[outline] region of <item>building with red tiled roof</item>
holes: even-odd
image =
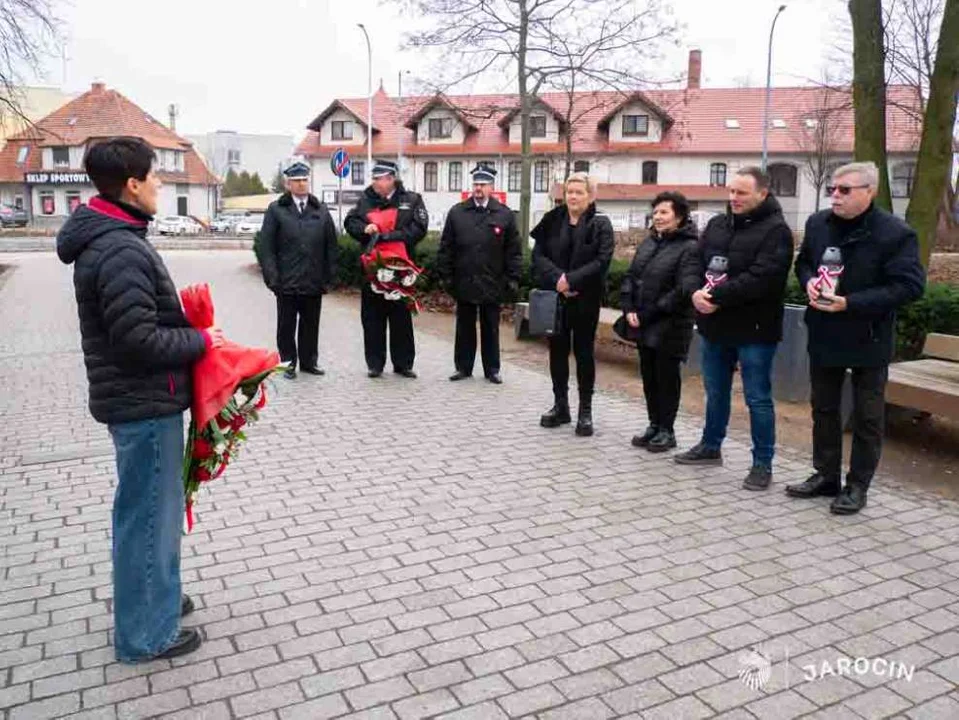
[[[163,184],[159,198],[159,215],[188,215],[206,220],[212,217],[216,210],[218,178],[211,173],[190,142],[140,108],[120,93],[98,82],[93,84],[90,90],[38,121],[34,127],[11,137],[0,153],[0,202],[26,208],[38,224],[57,225],[79,204],[85,202],[97,192],[82,168],[87,146],[101,140],[119,136],[140,138],[152,146],[157,155],[156,169]]]
[[[565,175],[567,137],[571,140],[573,168],[587,170],[600,184],[598,203],[620,229],[645,222],[650,199],[660,190],[680,188],[700,211],[715,212],[724,209],[726,180],[741,167],[760,164],[765,88],[701,88],[701,62],[691,56],[689,84],[684,88],[630,93],[578,92],[571,101],[565,93],[543,93],[537,100],[532,120],[534,220],[554,203],[553,188]],[[447,210],[469,187],[469,170],[481,161],[498,169],[497,189],[506,191],[510,206],[519,207],[520,147],[518,95],[439,96],[392,98],[381,89],[373,96],[372,149],[374,158],[399,159],[406,186],[423,194],[434,227],[440,226]],[[772,89],[768,130],[769,170],[789,223],[797,229],[817,206],[817,193],[807,161],[819,145],[828,145],[829,166],[852,160],[853,120],[851,93],[847,88],[785,87]],[[339,147],[347,148],[354,160],[351,176],[343,183],[353,191],[368,183],[366,163],[367,98],[335,100],[312,121],[296,152],[312,159],[315,185],[329,189],[337,185],[329,167],[329,156]],[[910,87],[894,86],[888,89],[887,136],[895,208],[903,213],[911,186],[921,129],[918,119],[922,103]]]

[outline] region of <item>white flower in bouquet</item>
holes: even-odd
[[[388,283],[394,281],[395,274],[393,270],[386,268],[382,268],[377,271],[376,277],[379,282],[384,283]]]
[[[399,300],[404,296],[397,290],[392,290],[384,295],[386,300],[395,301]]]
[[[414,285],[418,279],[418,275],[414,272],[410,272],[401,279],[401,284],[405,287],[410,287]]]

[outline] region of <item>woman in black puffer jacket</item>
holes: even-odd
[[[650,425],[644,434],[633,437],[632,444],[654,452],[663,452],[675,447],[674,422],[679,406],[681,390],[680,366],[687,356],[695,319],[690,295],[703,284],[703,274],[697,249],[698,233],[689,216],[689,203],[680,192],[662,192],[653,201],[653,223],[649,235],[638,247],[621,289],[621,305],[625,316],[627,336],[637,342],[643,385]]]

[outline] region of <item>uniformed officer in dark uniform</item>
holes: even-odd
[[[411,260],[415,245],[426,235],[428,227],[428,215],[421,197],[416,192],[407,191],[397,177],[397,165],[391,161],[376,160],[371,172],[372,182],[366,189],[356,205],[348,214],[344,222],[346,231],[360,243],[363,252],[370,252],[377,242],[403,242]],[[369,378],[381,377],[387,358],[387,326],[389,326],[390,355],[395,373],[408,378],[418,377],[413,369],[415,349],[411,312],[403,301],[388,300],[372,290],[366,281],[362,287],[361,304],[361,317],[364,333],[364,346]],[[397,211],[394,229],[384,232],[369,220],[370,211],[392,209]]]
[[[516,297],[522,270],[522,250],[513,212],[492,196],[496,170],[479,164],[471,173],[473,184],[472,197],[452,207],[447,215],[437,259],[438,272],[457,302],[457,313],[454,358],[456,372],[449,378],[457,382],[472,375],[476,352],[476,319],[479,314],[482,362],[485,376],[493,384],[501,384],[499,342],[500,303]]]
[[[301,371],[313,375],[323,375],[325,371],[318,366],[318,335],[322,296],[334,282],[336,276],[337,232],[327,206],[310,193],[310,167],[305,163],[296,159],[284,170],[288,191],[267,207],[259,239],[259,259],[265,283],[277,298],[277,345],[282,361],[289,364],[284,376],[294,380],[298,359]]]

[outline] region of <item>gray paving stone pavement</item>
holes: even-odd
[[[878,478],[865,512],[851,519],[830,516],[826,501],[790,501],[781,485],[807,475],[807,459],[781,449],[773,490],[758,494],[739,489],[750,458],[742,437],[728,440],[725,468],[692,469],[630,448],[629,437],[644,425],[642,406],[616,394],[600,394],[594,403],[598,432],[592,439],[537,427],[550,396],[548,376],[507,364],[500,388],[480,381],[450,384],[451,339],[418,334],[418,380],[365,378],[357,304],[353,298],[326,298],[321,329],[321,358],[328,375],[276,383],[270,406],[235,465],[199,497],[197,528],[183,542],[183,580],[198,607],[188,624],[202,628],[207,642],[193,656],[129,667],[113,660],[109,539],[114,467],[107,431],[88,417],[70,271],[44,252],[0,257],[18,266],[0,282],[0,711],[4,719],[78,718],[566,718],[941,718],[959,718],[959,506],[909,488],[907,478]],[[211,281],[220,323],[231,338],[247,344],[272,345],[273,300],[246,268],[250,252],[168,252],[176,282]],[[681,446],[696,441],[700,421],[685,416],[677,427]],[[749,665],[765,683],[754,690],[738,678]]]

